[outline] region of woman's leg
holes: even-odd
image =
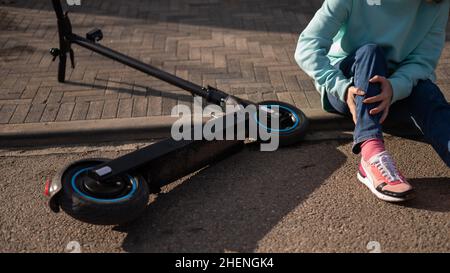
[[[437,85],[430,80],[426,80],[424,81],[419,81],[418,84],[414,87],[410,96],[406,100],[408,104],[411,115],[417,125],[421,130],[424,135],[426,141],[429,142],[448,167],[450,167],[450,105],[445,98]]]
[[[380,103],[366,104],[363,103],[363,99],[378,95],[381,93],[381,86],[377,83],[370,83],[369,80],[377,75],[387,77],[387,64],[383,50],[375,44],[369,44],[359,48],[356,52],[340,62],[337,66],[344,74],[348,78],[353,78],[354,86],[366,91],[366,96],[357,96],[355,100],[357,113],[357,121],[353,135],[354,139],[353,152],[358,155],[361,150],[361,144],[367,140],[372,139],[383,139],[382,128],[380,123],[381,113],[376,115],[372,115],[368,112]],[[349,113],[347,105],[336,97],[327,94],[328,100],[335,110],[342,114],[348,115]]]
[[[383,50],[375,44],[369,44],[360,48],[353,54],[342,61],[338,66],[343,72],[346,77],[353,78],[354,86],[359,88],[365,91],[365,96],[356,96],[355,98],[357,117],[354,133],[354,142],[352,150],[355,154],[359,154],[362,149],[362,157],[358,177],[377,197],[386,201],[396,202],[410,199],[412,196],[412,188],[397,169],[390,155],[385,151],[383,143],[382,127],[380,123],[382,113],[375,115],[370,115],[370,110],[378,106],[379,103],[367,104],[363,103],[363,99],[381,94],[381,84],[374,84],[369,82],[375,75],[387,77],[387,64]],[[330,103],[339,113],[345,114],[348,110],[338,99],[331,96],[327,96]]]

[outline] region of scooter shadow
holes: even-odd
[[[243,151],[207,168],[158,196],[150,205],[142,217],[131,224],[114,228],[117,230],[128,233],[123,243],[123,250],[130,252],[251,252],[257,249],[259,241],[269,232],[290,212],[298,206],[334,172],[345,162],[346,156],[336,148],[336,142],[317,145],[304,144],[272,152],[260,152],[253,146],[248,147]]]
[[[188,102],[192,102],[192,96],[186,93],[179,94],[170,93],[172,92],[160,91],[145,85],[140,85],[136,83],[132,83],[121,81],[115,81],[104,79],[98,78],[95,80],[105,82],[105,85],[98,84],[92,83],[87,83],[72,81],[67,81],[64,83],[76,86],[91,88],[102,90],[108,89],[116,92],[120,94],[121,93],[131,95],[144,97],[149,96],[166,98]],[[120,87],[115,87],[107,86],[108,83],[114,83],[120,85]],[[138,87],[139,89],[135,88]]]

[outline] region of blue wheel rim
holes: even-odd
[[[118,198],[110,199],[103,199],[90,196],[84,193],[77,187],[76,183],[76,179],[80,174],[89,170],[93,168],[91,167],[87,168],[84,168],[78,171],[72,176],[71,181],[71,185],[74,191],[81,196],[86,199],[97,202],[102,203],[111,203],[120,202],[130,198],[130,197],[134,195],[137,190],[137,180],[129,175],[127,175],[130,180],[132,184],[132,188],[130,192],[126,195],[122,197]]]
[[[269,108],[272,106],[276,106],[279,108],[286,110],[292,114],[296,120],[293,126],[283,129],[275,129],[269,128],[265,125],[260,122],[257,116],[257,112],[254,113],[254,118],[258,125],[259,126],[260,126],[269,132],[287,133],[288,132],[293,130],[298,126],[301,121],[300,117],[294,111],[288,107],[274,104],[275,105],[262,105]]]

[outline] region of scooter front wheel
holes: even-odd
[[[289,146],[301,141],[305,134],[309,125],[309,121],[305,114],[301,110],[290,104],[278,101],[265,101],[258,103],[260,109],[272,114],[276,110],[279,118],[276,127],[270,120],[270,118],[265,121],[260,118],[260,110],[253,116],[261,130],[262,129],[271,134],[277,134],[279,138],[279,146]]]
[[[69,215],[76,219],[87,223],[101,225],[114,225],[123,224],[131,221],[138,217],[147,206],[149,195],[149,191],[147,183],[141,177],[128,174],[124,174],[109,181],[101,183],[89,177],[87,174],[90,169],[99,164],[105,162],[104,160],[93,159],[78,162],[66,169],[61,181],[62,187],[59,201],[62,209]]]

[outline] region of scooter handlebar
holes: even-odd
[[[56,15],[58,19],[63,19],[64,15],[64,14],[60,0],[52,0],[52,4],[55,11]]]
[[[54,59],[59,56],[58,75],[58,82],[64,82],[66,72],[67,54],[70,54],[70,60],[72,64],[72,67],[74,67],[74,60],[73,51],[71,50],[70,41],[67,40],[67,35],[71,34],[71,26],[69,18],[65,14],[60,0],[52,0],[52,5],[56,14],[58,25],[59,45],[59,49],[52,49],[51,53],[54,57]]]

